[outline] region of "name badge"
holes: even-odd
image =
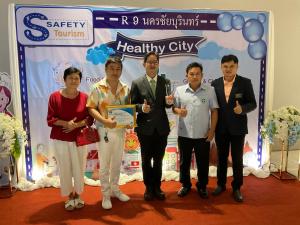
[[[241,93],[236,93],[235,96],[236,100],[237,99],[243,98],[243,94]]]

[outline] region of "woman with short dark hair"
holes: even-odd
[[[88,95],[78,90],[82,77],[81,71],[74,67],[70,67],[64,71],[64,77],[65,87],[61,90],[53,92],[50,96],[48,104],[48,113],[47,118],[48,126],[52,127],[50,136],[54,144],[54,152],[58,164],[61,189],[61,195],[70,197],[65,203],[65,209],[69,211],[73,210],[76,208],[82,208],[84,205],[84,201],[80,199],[80,195],[83,191],[84,187],[84,172],[86,163],[87,151],[86,146],[76,147],[76,138],[82,127],[92,123],[93,119],[89,115],[86,107],[87,97]]]

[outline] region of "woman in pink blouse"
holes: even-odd
[[[61,195],[70,197],[65,203],[65,209],[69,211],[73,210],[76,208],[82,208],[84,205],[84,201],[80,199],[80,195],[83,191],[84,187],[84,173],[86,162],[87,150],[86,146],[76,147],[76,138],[81,129],[88,124],[91,124],[93,120],[89,115],[86,107],[87,95],[77,89],[81,81],[82,75],[81,71],[74,67],[70,67],[64,71],[64,76],[65,88],[61,90],[53,92],[50,96],[48,104],[48,113],[47,118],[48,126],[52,127],[50,137],[53,141],[54,145],[54,152],[58,163],[61,188]]]

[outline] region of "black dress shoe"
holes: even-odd
[[[224,186],[217,186],[216,188],[212,193],[212,195],[217,196],[219,195],[226,190],[226,187]]]
[[[154,194],[152,190],[153,189],[147,188],[146,189],[146,190],[144,194],[144,200],[146,201],[150,201],[154,199]]]
[[[234,190],[233,193],[233,197],[236,202],[243,202],[243,197],[240,191],[241,190],[236,189],[238,190]]]
[[[206,188],[198,188],[197,191],[198,189],[198,193],[201,198],[206,199],[208,198],[208,192]]]
[[[185,196],[189,193],[191,188],[185,187],[181,187],[177,194],[179,197],[184,197]]]
[[[161,200],[165,200],[165,193],[159,188],[161,187],[155,187],[154,190],[154,195],[157,199]]]

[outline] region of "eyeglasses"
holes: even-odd
[[[201,73],[194,73],[196,74],[192,73],[188,73],[188,76],[192,77],[196,77],[204,75]]]
[[[145,63],[149,64],[158,65],[158,61],[148,61]]]

